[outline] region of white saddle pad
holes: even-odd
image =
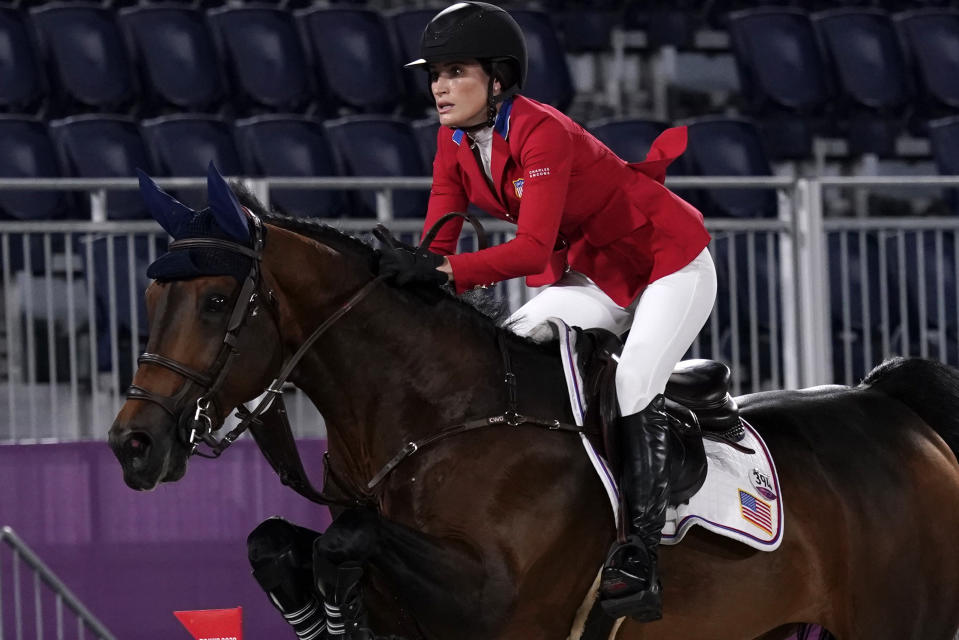
[[[740,444],[753,450],[753,454],[743,453],[725,444],[704,440],[708,469],[704,485],[687,503],[668,510],[661,543],[667,545],[678,544],[692,526],[698,525],[719,535],[736,540],[761,551],[772,551],[779,547],[783,532],[783,506],[775,464],[763,440],[751,425],[744,422],[745,436]],[[549,320],[558,338],[574,418],[578,426],[583,426],[586,412],[586,401],[576,356],[576,334],[558,317]],[[619,522],[619,506],[618,489],[606,462],[594,449],[584,434],[580,434],[583,445],[607,492],[615,521]]]

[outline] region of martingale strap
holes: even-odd
[[[444,428],[438,432],[420,440],[408,442],[396,455],[391,458],[367,484],[367,489],[372,491],[384,481],[399,464],[419,451],[451,437],[482,428],[497,426],[519,427],[525,425],[541,427],[551,431],[560,431],[572,433],[586,432],[586,428],[564,423],[556,419],[545,419],[522,415],[518,410],[516,377],[512,370],[509,351],[503,332],[497,336],[504,365],[504,379],[507,389],[507,407],[503,414],[469,421]]]

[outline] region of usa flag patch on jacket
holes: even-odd
[[[521,178],[513,181],[514,188],[517,198],[522,198],[523,194],[523,188],[525,180]]]

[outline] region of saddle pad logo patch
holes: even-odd
[[[769,534],[772,534],[772,519],[770,505],[763,500],[745,491],[739,489],[739,497],[742,517],[746,520]]]
[[[751,484],[762,497],[768,500],[776,500],[777,496],[773,490],[773,486],[769,475],[757,468],[753,468],[749,473]]]
[[[523,188],[525,180],[521,178],[512,181],[517,198],[522,198],[523,194]]]

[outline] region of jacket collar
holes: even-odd
[[[494,123],[494,129],[504,140],[508,140],[510,125],[511,110],[513,105],[513,96],[503,102]],[[455,129],[452,135],[452,139],[457,145],[461,144],[466,132],[461,129]]]

